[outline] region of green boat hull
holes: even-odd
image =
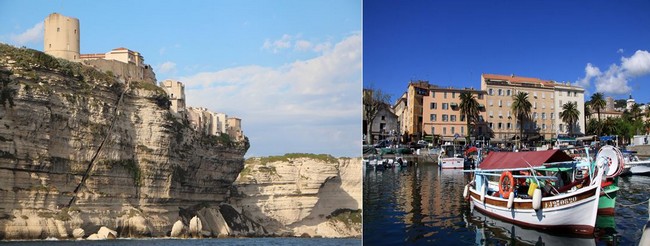
[[[598,215],[615,215],[615,210],[616,198],[619,188],[617,185],[617,178],[614,183],[603,188],[599,199],[598,208]]]

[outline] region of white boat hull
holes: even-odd
[[[638,165],[634,166],[631,166],[629,171],[630,171],[631,174],[641,175],[644,174],[650,174],[650,166],[642,165]]]
[[[439,158],[439,166],[443,169],[463,169],[464,167],[464,159],[462,158]]]
[[[541,209],[537,210],[532,209],[532,199],[524,199],[516,198],[511,209],[507,208],[508,200],[502,198],[485,195],[485,201],[481,203],[481,194],[473,188],[470,189],[470,202],[472,207],[480,212],[498,219],[525,227],[543,230],[547,232],[567,233],[589,235],[593,234],[596,220],[600,190],[600,182],[596,182],[597,184],[578,190],[574,192],[556,196],[542,198]]]

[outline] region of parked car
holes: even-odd
[[[410,142],[408,145],[409,148],[414,149],[419,149],[424,148],[427,146],[419,143],[414,142]]]
[[[431,146],[432,146],[432,144],[424,140],[420,140],[416,143],[422,147],[419,148],[425,148]]]

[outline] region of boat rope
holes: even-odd
[[[619,204],[621,203],[617,204],[623,207],[633,207],[644,204],[649,202],[650,200],[645,200],[645,201],[637,203],[631,204]]]
[[[98,157],[101,151],[103,146],[108,138],[109,138],[117,120],[118,116],[118,110],[122,101],[124,94],[128,91],[130,84],[128,79],[125,84],[125,88],[120,95],[118,99],[115,107],[113,111],[114,115],[112,121],[111,119],[111,124],[105,136],[98,147],[90,161],[88,167],[83,176],[80,182],[73,192],[72,198],[70,200],[67,207],[71,207],[75,203],[77,196],[78,191],[82,188],[85,182],[88,178],[94,166],[96,158]]]

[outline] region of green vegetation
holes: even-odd
[[[160,87],[150,82],[140,81],[131,81],[130,83],[130,87],[133,89],[142,89],[157,92],[157,94],[165,94],[166,96],[166,93],[163,88]]]
[[[224,133],[221,133],[221,134],[217,136],[213,135],[202,135],[201,138],[202,143],[214,146],[224,146],[233,147],[235,143],[228,134]]]
[[[308,158],[312,159],[319,160],[329,163],[338,163],[338,160],[332,156],[327,154],[319,154],[299,153],[289,153],[282,156],[275,156],[263,157],[259,158],[261,165],[265,165],[272,162],[290,162],[294,159],[303,158]],[[245,161],[248,162],[253,160],[250,159]]]
[[[357,210],[343,209],[338,209],[331,213],[333,214],[327,216],[326,218],[331,221],[337,221],[341,222],[345,224],[347,228],[350,228],[354,226],[359,226],[362,222],[362,211],[361,209]]]
[[[252,170],[250,166],[251,165],[245,165],[244,169],[240,172],[240,176],[243,177],[245,177],[251,174]]]
[[[622,143],[630,143],[634,135],[645,134],[650,133],[650,118],[647,112],[645,116],[649,120],[643,121],[643,115],[640,110],[638,104],[635,104],[630,111],[625,110],[620,118],[607,117],[606,119],[599,120],[595,118],[591,118],[587,123],[586,129],[586,133],[596,135],[596,134],[605,135],[619,135]]]
[[[259,172],[269,173],[270,175],[274,175],[279,177],[280,176],[277,172],[276,167],[272,166],[269,167],[265,166],[260,166],[258,169]]]
[[[119,84],[115,77],[91,67],[82,65],[81,63],[68,61],[64,59],[58,59],[40,51],[24,48],[16,48],[12,46],[4,44],[0,44],[0,54],[10,57],[10,59],[15,61],[14,65],[14,70],[8,73],[19,74],[32,81],[20,81],[26,85],[26,90],[30,90],[32,86],[49,91],[46,81],[34,81],[39,79],[37,71],[48,71],[60,74],[73,79],[67,79],[63,81],[68,88],[74,91],[75,94],[89,94],[94,90],[94,86],[91,82],[109,85]],[[8,102],[12,105],[12,93],[12,88],[6,87],[0,89],[0,96],[4,96],[0,102]],[[40,86],[35,82],[43,82]]]
[[[139,81],[132,81],[129,86],[133,89],[141,89],[151,91],[155,93],[153,97],[147,98],[155,102],[158,107],[162,109],[169,110],[171,103],[170,99],[164,89],[154,84],[149,82]]]
[[[524,126],[524,122],[530,120],[531,111],[532,105],[528,98],[529,94],[525,92],[518,92],[512,96],[513,102],[511,106],[512,113],[515,115],[520,125],[520,132],[519,137],[521,138],[523,135]],[[521,140],[519,143],[519,147],[521,147]]]

